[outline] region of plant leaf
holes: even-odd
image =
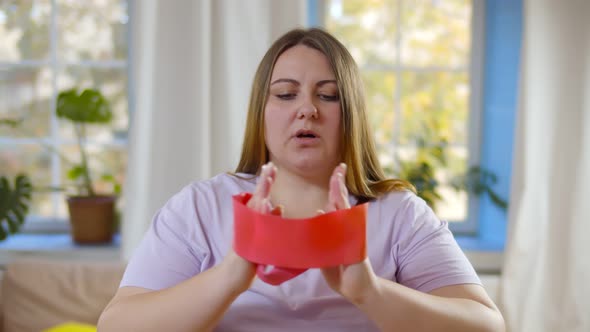
[[[84,173],[84,169],[83,166],[79,165],[73,167],[68,171],[67,175],[68,179],[72,180],[76,180],[81,177]]]
[[[0,118],[0,126],[8,126],[12,128],[15,128],[19,126],[23,121],[23,119],[14,119],[4,118]]]
[[[487,188],[487,193],[489,196],[491,201],[497,206],[503,210],[507,210],[508,206],[508,205],[507,201],[504,200],[490,188]]]
[[[101,176],[101,180],[110,182],[114,182],[115,180],[114,176],[111,174],[104,174]]]
[[[98,90],[92,89],[86,89],[79,96],[76,89],[69,89],[71,90],[62,91],[58,96],[56,111],[58,117],[68,119],[76,123],[107,123],[111,121],[112,117],[111,107],[106,99]]]
[[[122,188],[120,184],[116,183],[114,186],[114,192],[116,195],[120,195],[122,190]]]
[[[24,175],[18,175],[14,181],[14,188],[12,188],[7,177],[4,176],[0,177],[0,240],[5,240],[9,233],[16,233],[24,222],[28,211],[32,192],[32,185],[29,178]]]

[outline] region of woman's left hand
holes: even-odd
[[[376,290],[378,283],[377,276],[374,274],[368,257],[361,262],[349,265],[342,265],[331,267],[321,269],[325,279],[331,288],[353,303],[357,304],[363,302],[367,295],[372,291]],[[335,168],[330,179],[330,186],[328,203],[324,210],[319,213],[326,213],[342,209],[347,209],[351,207],[348,198],[348,191],[345,184],[346,164],[341,164]]]

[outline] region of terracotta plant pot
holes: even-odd
[[[67,199],[68,207],[70,216],[71,232],[74,242],[81,244],[89,244],[108,243],[112,241],[115,225],[115,208],[116,196],[72,196]]]

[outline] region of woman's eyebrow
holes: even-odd
[[[298,86],[300,85],[300,82],[294,79],[286,78],[279,78],[272,82],[271,85],[277,84],[280,83],[290,83],[295,85]],[[316,83],[316,86],[322,86],[330,83],[337,84],[336,80],[321,80]]]
[[[329,83],[337,84],[336,80],[322,80],[316,83],[317,86],[322,86]]]
[[[279,83],[291,83],[298,86],[301,84],[296,80],[287,78],[280,78],[271,83],[271,85],[273,85]]]

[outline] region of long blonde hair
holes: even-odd
[[[342,117],[342,135],[341,139],[343,150],[342,161],[347,164],[346,183],[349,192],[363,201],[371,200],[387,192],[408,190],[416,192],[415,188],[407,181],[386,178],[377,158],[375,143],[368,122],[366,111],[362,80],[356,64],[349,52],[335,37],[319,28],[295,29],[288,32],[274,42],[263,58],[255,74],[249,104],[245,133],[240,161],[235,173],[258,174],[262,165],[268,162],[269,154],[265,143],[264,122],[264,110],[268,98],[271,76],[278,57],[289,48],[301,44],[319,51],[327,57],[336,78],[340,97]]]

